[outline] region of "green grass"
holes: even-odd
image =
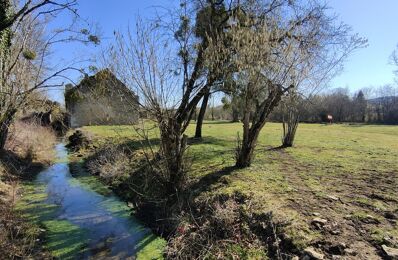
[[[252,166],[245,169],[229,169],[234,163],[234,151],[238,134],[242,136],[242,123],[214,122],[205,122],[202,132],[204,136],[202,141],[191,141],[186,156],[193,164],[188,176],[194,181],[206,176],[218,176],[204,183],[203,191],[199,196],[205,197],[216,194],[232,194],[237,191],[250,197],[252,203],[260,211],[272,211],[279,221],[289,223],[284,230],[298,247],[304,247],[320,239],[323,235],[309,225],[313,212],[319,212],[324,216],[341,224],[344,230],[346,224],[344,216],[350,214],[360,221],[366,212],[381,221],[376,228],[373,224],[364,224],[365,235],[358,232],[352,235],[360,240],[383,235],[383,231],[398,235],[398,228],[383,217],[384,211],[396,211],[398,202],[398,126],[336,124],[332,125],[308,124],[300,124],[298,130],[294,147],[281,150],[273,149],[281,144],[282,126],[278,123],[268,123],[261,132]],[[90,126],[82,128],[93,134],[95,142],[99,145],[105,140],[117,143],[137,143],[137,135],[132,126]],[[195,127],[193,122],[187,131],[188,136],[193,136]],[[150,138],[157,138],[157,131],[150,133]],[[338,197],[337,202],[330,197]],[[352,232],[348,227],[347,232]]]
[[[146,237],[142,240],[140,242],[136,247],[137,250],[138,248],[137,259],[140,260],[148,260],[163,259],[163,251],[166,245],[166,241],[163,239],[152,234]]]

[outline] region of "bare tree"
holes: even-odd
[[[303,66],[297,66],[292,72],[292,78],[295,89],[292,93],[292,95],[288,94],[283,103],[284,109],[285,107],[286,117],[287,121],[283,120],[283,130],[282,147],[289,147],[293,146],[293,143],[298,126],[300,114],[305,107],[310,106],[309,98],[318,93],[324,90],[328,87],[330,80],[340,73],[343,69],[344,62],[349,55],[357,49],[366,46],[366,40],[360,38],[352,39],[340,39],[336,41],[337,45],[331,44],[327,48],[323,46],[318,51],[311,59],[313,60]],[[347,31],[343,31],[339,33],[347,34]]]
[[[375,91],[376,98],[371,101],[373,109],[371,112],[376,114],[376,119],[375,121],[379,123],[396,124],[398,121],[397,110],[398,112],[398,97],[397,99],[398,88],[392,85],[387,85],[376,88]]]
[[[160,146],[159,155],[163,160],[166,171],[166,184],[168,192],[172,194],[181,189],[183,185],[185,176],[184,161],[183,159],[187,143],[187,137],[184,133],[197,106],[203,96],[207,95],[212,87],[218,84],[217,74],[213,73],[211,67],[207,66],[207,60],[213,55],[207,50],[211,41],[217,41],[220,33],[226,25],[227,19],[218,19],[221,12],[226,12],[223,5],[214,1],[202,4],[199,2],[193,5],[183,2],[180,6],[177,19],[172,13],[170,20],[165,20],[164,16],[154,23],[144,22],[138,18],[135,34],[130,29],[126,36],[118,32],[116,43],[111,49],[110,59],[107,64],[114,72],[120,78],[138,94],[141,106],[157,123],[160,135]],[[192,15],[206,8],[207,19],[215,19],[204,27],[195,27]],[[205,35],[200,38],[196,35]]]
[[[292,147],[294,142],[295,137],[299,122],[300,118],[299,108],[299,104],[303,100],[299,98],[296,93],[289,93],[285,101],[281,104],[283,107],[282,123],[283,129],[282,143],[282,147]]]
[[[7,24],[12,21],[11,25],[7,25],[0,33],[0,65],[1,69],[0,82],[0,150],[4,149],[10,125],[14,119],[18,111],[27,105],[35,92],[55,87],[61,87],[63,84],[62,80],[69,80],[66,76],[65,72],[72,70],[81,71],[70,64],[58,66],[49,67],[48,63],[51,56],[51,51],[54,45],[75,41],[80,41],[86,43],[90,42],[99,43],[98,37],[91,34],[88,29],[79,29],[78,18],[71,2],[67,2],[64,4],[58,4],[52,1],[41,1],[42,5],[35,5],[35,8],[28,8],[21,14],[15,14],[13,10],[18,9],[18,5],[14,5],[9,1],[1,1],[8,9],[4,12],[6,15],[2,17],[2,23]],[[65,11],[71,12],[72,16],[70,25],[62,28],[51,31],[46,30],[46,26],[58,15]],[[28,1],[20,10],[25,10],[26,4],[30,7],[33,1]]]
[[[55,14],[62,10],[68,10],[76,14],[77,14],[76,9],[77,0],[64,1],[50,0],[46,0],[34,1],[36,0],[17,1],[17,3],[22,2],[18,5],[14,6],[12,1],[8,0],[0,0],[0,5],[1,9],[0,14],[0,33],[5,30],[12,27],[16,24],[21,22],[29,15],[33,14],[37,17],[46,15],[51,14]],[[9,12],[11,8],[13,11]]]
[[[327,7],[315,1],[305,3],[301,1],[239,1],[235,7],[234,17],[230,22],[227,37],[228,49],[223,45],[226,41],[214,43],[214,48],[218,49],[219,57],[224,61],[226,57],[230,61],[237,84],[235,92],[243,98],[243,138],[238,147],[236,166],[241,167],[250,166],[259,134],[266,122],[268,116],[279,103],[284,95],[293,89],[297,89],[297,75],[301,72],[311,71],[320,56],[331,55],[340,48],[347,49],[352,49],[364,44],[364,40],[350,33],[350,28],[345,25],[335,25],[334,18],[326,14]],[[325,52],[328,48],[334,51]],[[228,53],[222,53],[223,49]]]

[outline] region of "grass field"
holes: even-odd
[[[397,224],[398,208],[398,126],[392,126],[334,124],[334,125],[304,124],[299,126],[294,147],[285,149],[276,148],[281,144],[281,125],[276,123],[268,123],[261,133],[252,166],[246,169],[234,169],[234,150],[238,132],[242,132],[241,123],[213,122],[206,122],[203,126],[203,141],[191,140],[187,155],[192,164],[189,174],[192,181],[206,180],[206,188],[198,186],[203,197],[212,194],[231,194],[237,191],[251,198],[250,203],[256,205],[259,211],[272,211],[280,223],[288,223],[284,231],[298,248],[304,248],[310,245],[317,245],[334,250],[338,244],[356,259],[378,259],[382,255],[381,244],[398,247],[398,228]],[[131,126],[92,126],[82,128],[93,134],[96,141],[100,143],[105,141],[120,142],[136,139],[136,135]],[[188,130],[188,135],[192,136],[195,126],[193,123]],[[324,223],[317,223],[316,218],[321,218]]]

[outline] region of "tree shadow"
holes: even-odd
[[[186,143],[189,145],[193,145],[208,144],[220,146],[229,146],[229,144],[234,143],[230,140],[222,139],[209,136],[204,136],[206,137],[198,138],[192,137],[188,138],[188,142]]]
[[[359,123],[347,123],[342,125],[345,127],[362,127],[371,125],[373,124]]]
[[[158,237],[156,236],[152,233],[150,233],[150,234],[143,237],[139,242],[135,248],[135,252],[138,253],[151,243],[157,239]]]
[[[99,157],[102,153],[107,152],[110,148],[122,151],[128,155],[132,155],[134,152],[142,150],[144,151],[148,151],[152,150],[152,152],[156,153],[158,148],[160,145],[160,138],[152,138],[148,140],[128,140],[115,145],[111,143],[101,148],[96,150],[86,158],[86,162]],[[188,138],[187,143],[188,147],[187,152],[187,157],[192,157],[189,153],[189,147],[194,147],[198,145],[209,145],[221,147],[231,147],[231,149],[219,150],[212,150],[199,156],[195,155],[194,158],[200,161],[207,159],[210,159],[210,157],[219,156],[233,151],[232,145],[232,141],[208,136],[201,138],[196,138],[192,137]],[[72,164],[72,171],[74,168]]]
[[[152,139],[144,140],[129,140],[118,145],[121,147],[127,147],[134,151],[139,150],[137,149],[149,148],[153,146],[159,146],[160,142],[160,139],[158,138],[150,138]]]
[[[205,121],[204,120],[203,125],[211,125],[226,124],[233,124],[238,123],[240,122],[225,121],[221,121],[217,120],[219,121]]]
[[[280,146],[267,148],[264,150],[269,151],[280,151],[290,147],[282,145],[281,145]]]
[[[87,231],[76,226],[70,224],[66,221],[58,220],[53,220],[45,223],[45,227],[49,230],[48,231],[45,238],[47,243],[46,244],[48,249],[60,259],[75,259],[79,256],[83,255],[87,248],[88,237],[87,236]]]
[[[0,162],[3,166],[8,174],[8,177],[12,178],[16,178],[22,180],[33,180],[36,175],[45,168],[44,164],[36,162],[32,162],[31,158],[24,158],[20,156],[14,152],[9,150],[0,151]]]
[[[220,179],[224,176],[230,175],[232,172],[238,169],[236,166],[228,166],[218,171],[215,171],[206,175],[202,177],[197,181],[190,185],[188,189],[191,193],[191,195],[197,195],[203,192],[210,190],[210,187],[214,184],[218,183]]]

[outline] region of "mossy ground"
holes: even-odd
[[[343,242],[359,252],[358,257],[377,257],[381,255],[380,245],[397,241],[398,227],[394,218],[398,213],[398,126],[347,124],[322,125],[318,124],[300,124],[294,147],[283,149],[276,148],[281,144],[281,123],[267,123],[260,135],[253,162],[251,167],[244,169],[234,169],[234,150],[238,134],[242,132],[241,123],[215,122],[205,122],[203,126],[203,140],[190,140],[187,157],[192,163],[189,173],[190,181],[197,182],[198,197],[207,197],[217,194],[231,194],[238,192],[251,198],[250,204],[255,204],[258,211],[272,212],[280,222],[289,223],[284,229],[286,236],[290,238],[298,249],[321,243],[328,245]],[[130,126],[90,126],[82,129],[93,134],[95,145],[100,146],[105,142],[139,144],[134,128]],[[310,224],[315,215],[320,216],[328,221],[327,227],[321,229]],[[188,135],[193,136],[195,123],[188,128]],[[150,134],[156,145],[157,131]],[[368,221],[366,215],[372,216],[375,221]]]

